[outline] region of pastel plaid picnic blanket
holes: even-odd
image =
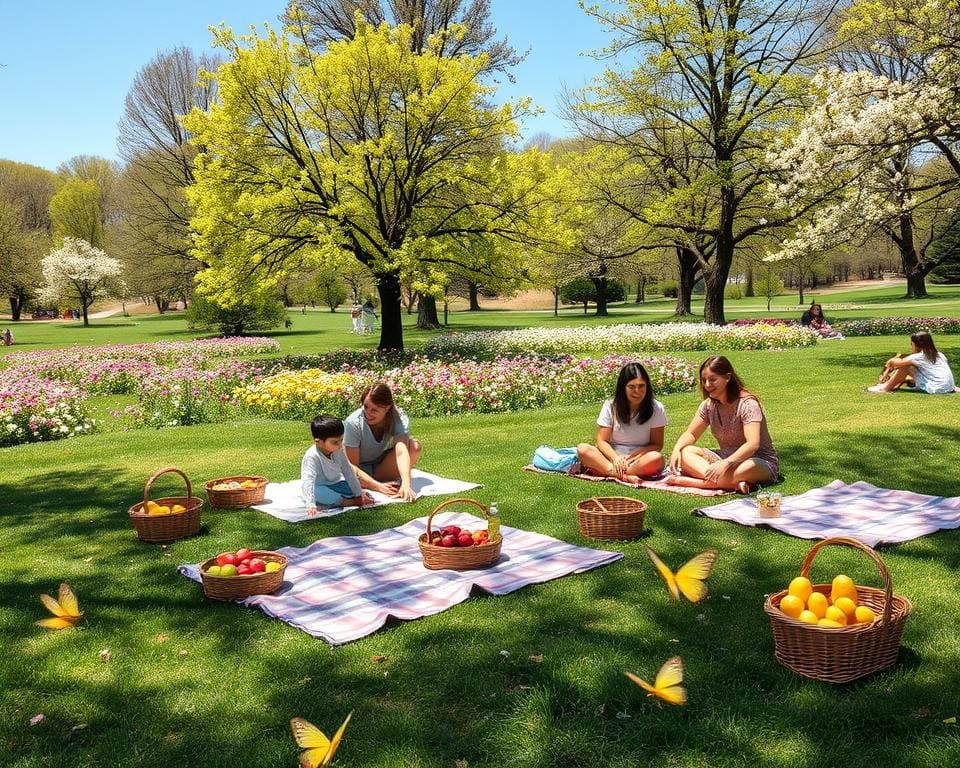
[[[527,471],[550,474],[561,474],[578,479],[596,482],[613,482],[629,487],[663,491],[682,494],[712,497],[713,496],[730,495],[734,492],[720,489],[704,489],[683,486],[671,485],[666,482],[667,473],[663,473],[660,477],[635,483],[611,477],[603,477],[580,472],[580,464],[576,463],[567,471],[560,472],[542,469],[531,464],[522,468]]]
[[[749,526],[764,525],[800,538],[815,539],[844,535],[857,538],[870,546],[904,542],[945,529],[960,528],[960,497],[949,498],[883,488],[861,481],[849,484],[836,480],[823,487],[813,489],[799,495],[782,497],[780,518],[762,518],[758,516],[755,497],[744,497],[716,505],[694,510],[694,514],[735,522]]]
[[[422,516],[403,525],[366,536],[346,536],[321,539],[304,548],[285,548],[278,550],[289,558],[282,587],[275,594],[249,597],[240,601],[335,645],[358,639],[378,630],[390,617],[407,620],[439,613],[467,599],[474,585],[494,595],[504,595],[530,584],[544,582],[573,573],[581,573],[619,560],[623,554],[572,545],[547,536],[506,526],[502,526],[503,543],[500,561],[489,568],[470,571],[429,571],[423,565],[416,538],[425,531],[427,518]],[[484,527],[486,522],[466,512],[442,515],[442,525],[452,524],[475,529]],[[200,582],[199,564],[186,564],[177,569],[187,577]]]

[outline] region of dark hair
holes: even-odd
[[[823,313],[822,306],[818,303],[814,302],[816,303],[812,303],[809,310],[811,317],[813,317],[813,309],[816,307],[819,311],[818,316],[823,319]]]
[[[646,392],[638,410],[635,421],[639,424],[645,423],[653,416],[653,388],[647,370],[640,362],[632,362],[624,365],[619,373],[612,405],[617,419],[622,425],[628,425],[630,421],[630,407],[626,392],[626,387],[629,382],[638,378],[643,379],[646,384]]]
[[[698,381],[703,399],[707,399],[709,396],[703,387],[703,376],[705,369],[721,376],[729,375],[730,377],[727,383],[726,394],[728,401],[732,402],[742,397],[756,399],[759,403],[759,398],[748,390],[734,370],[729,360],[724,356],[711,356],[702,363],[699,369]]]
[[[938,351],[930,333],[926,331],[920,331],[911,335],[910,339],[931,363],[935,363],[938,358]]]
[[[340,437],[344,435],[345,429],[343,422],[340,418],[330,415],[319,415],[312,420],[310,425],[312,435],[314,439],[323,440],[333,437]]]
[[[369,386],[363,391],[360,399],[361,405],[369,397],[374,404],[382,407],[389,408],[389,412],[385,418],[385,434],[393,434],[397,416],[397,412],[393,396],[392,391],[389,385],[383,382],[379,382]]]

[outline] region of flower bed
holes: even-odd
[[[644,354],[652,352],[711,351],[726,349],[751,350],[810,346],[816,343],[817,335],[803,328],[784,325],[721,326],[692,323],[667,323],[600,326],[586,326],[554,329],[540,328],[448,334],[428,341],[421,350],[429,358],[444,358],[456,354],[475,360],[498,355],[538,353],[551,354],[571,354],[595,351]]]
[[[601,400],[612,395],[618,370],[635,356],[609,355],[599,359],[567,357],[551,360],[536,356],[501,357],[488,362],[467,360],[441,364],[425,358],[415,358],[409,365],[384,371],[358,369],[349,371],[327,372],[316,369],[283,372],[238,389],[235,398],[255,414],[277,418],[307,420],[322,412],[343,417],[359,406],[359,397],[364,387],[375,380],[384,380],[392,387],[397,404],[413,416],[425,416],[514,411],[549,405]],[[662,394],[690,390],[695,384],[694,370],[686,361],[669,357],[654,357],[640,360],[648,368],[655,393]]]
[[[85,405],[85,394],[75,385],[27,373],[15,375],[5,371],[0,388],[0,447],[4,447],[29,442],[60,439],[94,431],[96,423],[88,417]]]
[[[909,335],[922,330],[928,331],[932,334],[953,334],[960,333],[960,318],[886,317],[856,320],[839,321],[831,324],[835,329],[848,336]]]

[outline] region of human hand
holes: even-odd
[[[361,500],[360,506],[369,506],[375,504],[375,500],[373,496],[367,491],[363,491],[363,492],[360,498]]]
[[[316,506],[311,506],[306,510],[306,514],[310,517],[314,517],[318,514],[318,510]]]
[[[404,483],[400,485],[400,486],[394,495],[405,502],[411,502],[416,499],[416,495],[410,486]]]
[[[374,489],[385,495],[392,497],[396,495],[396,492],[399,487],[399,483],[394,481],[387,483],[378,483],[378,487]]]
[[[670,470],[676,474],[682,474],[682,452],[675,449],[671,454],[669,465]]]
[[[721,459],[708,466],[704,473],[704,478],[709,481],[716,483],[729,468],[732,463],[726,459]]]

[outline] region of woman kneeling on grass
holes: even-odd
[[[582,467],[591,474],[638,483],[641,478],[659,475],[664,465],[662,452],[665,426],[668,422],[664,407],[654,396],[648,373],[642,364],[633,362],[624,365],[619,374],[613,399],[605,401],[597,421],[596,445],[582,443],[577,446],[578,458]]]
[[[703,400],[686,431],[679,437],[671,455],[670,466],[674,474],[667,479],[668,484],[709,489],[736,490],[748,494],[751,485],[769,485],[777,480],[779,461],[770,437],[765,416],[758,398],[745,388],[726,357],[713,355],[700,365],[699,377]],[[719,445],[718,452],[694,445],[708,426]]]
[[[343,442],[345,452],[350,464],[357,468],[357,475],[363,488],[375,491],[406,501],[415,501],[416,495],[411,486],[411,473],[421,454],[421,444],[411,437],[408,416],[395,405],[391,389],[387,384],[381,382],[366,388],[361,399],[362,407],[350,414],[344,421],[345,432]]]
[[[888,393],[904,384],[921,392],[932,394],[946,394],[955,392],[955,381],[946,357],[938,351],[930,333],[925,330],[910,335],[911,354],[905,356],[897,355],[886,362],[878,384],[867,388],[870,392]]]

